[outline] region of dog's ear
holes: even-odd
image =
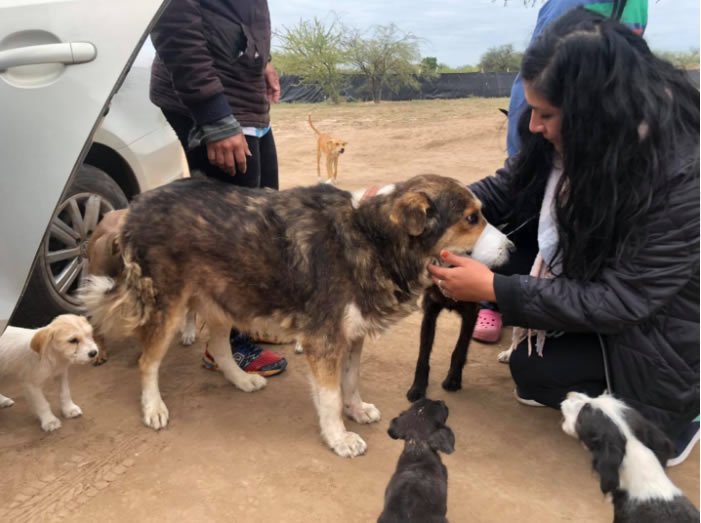
[[[405,194],[395,202],[390,218],[395,223],[404,226],[411,236],[418,236],[422,234],[426,228],[429,211],[432,207],[432,203],[426,194],[422,192],[410,192]]]
[[[429,445],[433,450],[442,452],[446,454],[450,454],[454,452],[455,437],[453,431],[447,426],[443,425],[443,426],[431,434],[428,441]]]
[[[589,404],[585,404],[580,411],[576,425],[576,430],[580,439],[587,447],[593,455],[592,466],[600,476],[600,487],[603,493],[608,493],[619,487],[619,469],[625,454],[626,439],[616,424],[598,408],[594,408]]]
[[[400,425],[399,420],[400,422],[400,416],[393,418],[390,424],[388,431],[388,435],[393,439],[405,439],[405,434]]]
[[[627,408],[624,413],[625,419],[636,438],[653,452],[659,461],[662,467],[666,467],[667,460],[674,454],[674,445],[661,429],[645,418],[636,410],[632,408]]]
[[[38,330],[31,339],[30,344],[31,349],[40,355],[40,357],[44,355],[44,350],[51,340],[52,334],[51,329],[45,327]]]

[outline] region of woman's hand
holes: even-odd
[[[440,257],[447,263],[455,267],[442,267],[430,264],[428,268],[434,282],[445,296],[454,300],[475,302],[486,301],[496,302],[493,284],[495,274],[485,265],[471,258],[457,256],[443,250]]]

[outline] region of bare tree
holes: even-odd
[[[377,26],[372,29],[370,37],[364,39],[358,31],[354,31],[346,42],[349,61],[365,79],[365,87],[370,93],[374,102],[379,104],[384,87],[395,93],[403,86],[418,87],[416,76],[420,72],[418,64],[420,58],[419,45],[420,39],[411,33],[403,33],[394,23],[386,26]]]
[[[479,65],[480,69],[484,72],[509,72],[518,71],[519,69],[523,53],[515,51],[512,44],[508,44],[497,47],[493,47],[487,50],[481,57]]]
[[[316,17],[312,20],[300,20],[298,24],[291,28],[283,26],[282,30],[275,33],[281,43],[279,47],[280,51],[274,55],[274,64],[284,74],[299,75],[301,84],[318,86],[333,103],[338,103],[345,79],[340,67],[347,59],[344,46],[343,31],[335,19],[327,26]]]

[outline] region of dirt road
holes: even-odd
[[[45,435],[29,412],[20,387],[3,385],[2,392],[18,401],[14,407],[0,411],[0,521],[141,522],[187,521],[284,522],[374,522],[382,507],[384,489],[403,445],[385,434],[390,420],[408,405],[403,395],[412,381],[421,317],[415,313],[379,339],[366,342],[361,373],[363,398],[376,404],[384,416],[378,424],[368,426],[346,423],[368,442],[368,454],[352,460],[340,459],[321,443],[307,379],[306,362],[288,344],[274,348],[290,360],[286,373],[270,379],[265,390],[249,394],[237,391],[219,375],[198,366],[207,331],[194,347],[182,347],[176,340],[163,364],[160,384],[172,418],[168,429],[157,433],[141,425],[136,349],[128,341],[113,347],[110,362],[99,368],[77,368],[72,375],[73,396],[84,412],[82,419],[66,420],[58,432]],[[509,335],[505,332],[499,345],[472,344],[462,392],[446,393],[440,387],[459,328],[457,317],[447,314],[440,318],[428,395],[445,400],[450,408],[449,424],[456,434],[456,452],[443,458],[449,472],[448,518],[454,522],[610,522],[612,510],[601,494],[587,452],[559,429],[559,412],[516,404],[508,368],[495,359]],[[283,187],[316,183],[315,142],[305,116],[311,111],[317,128],[350,141],[339,165],[339,187],[353,189],[399,180],[424,171],[448,174],[468,182],[490,173],[503,162],[505,123],[497,108],[506,106],[507,100],[474,100],[365,104],[341,106],[281,106],[274,109],[274,126],[279,152]],[[670,470],[670,477],[699,505],[699,453],[697,447],[685,464]]]

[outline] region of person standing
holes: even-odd
[[[150,90],[151,101],[160,108],[177,135],[185,150],[190,170],[222,182],[246,187],[279,189],[276,147],[270,122],[270,104],[279,101],[280,83],[271,61],[271,25],[267,0],[171,0],[152,30],[151,36],[156,52],[152,67]],[[234,358],[242,369],[268,376],[278,374],[286,368],[287,361],[279,355],[261,348],[247,335],[232,329],[231,340]],[[216,370],[216,362],[206,350],[202,365]]]
[[[536,39],[548,25],[568,11],[577,7],[582,7],[619,21],[637,34],[642,36],[647,25],[648,11],[648,0],[548,0],[543,4],[538,13],[536,26],[531,37],[530,44]],[[520,145],[518,130],[518,121],[527,104],[524,94],[523,81],[519,72],[513,82],[509,101],[507,135],[507,153],[509,158],[518,152]]]

